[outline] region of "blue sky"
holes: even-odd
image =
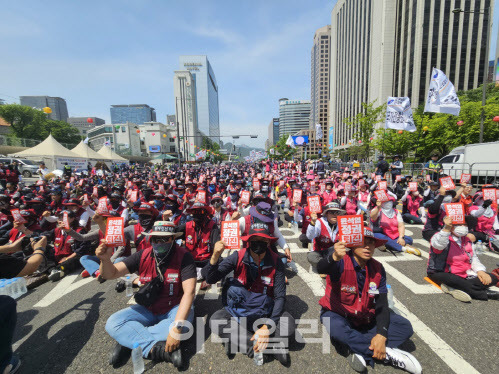
[[[215,73],[219,89],[220,122],[222,134],[252,133],[260,135],[258,139],[241,139],[245,144],[262,147],[267,137],[267,127],[272,118],[278,116],[278,99],[282,97],[293,99],[310,99],[310,52],[315,30],[330,23],[330,13],[336,1],[314,0],[308,2],[290,0],[189,1],[131,0],[43,1],[2,1],[0,16],[0,43],[2,50],[0,61],[0,98],[14,103],[20,95],[42,95],[59,96],[66,99],[70,116],[97,116],[109,121],[109,107],[113,104],[130,104],[145,103],[155,107],[159,121],[166,122],[166,114],[174,114],[173,83],[173,71],[179,69],[178,56],[184,54],[207,54]],[[499,13],[496,8],[491,49],[495,51]]]

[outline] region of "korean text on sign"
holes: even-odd
[[[496,189],[494,188],[484,188],[483,191],[483,199],[486,200],[492,200],[492,202],[495,202],[496,198]]]
[[[461,176],[460,180],[460,184],[468,184],[471,180],[472,175],[470,174],[462,173]]]
[[[112,217],[107,219],[106,234],[105,239],[110,247],[119,246],[125,246],[124,233],[124,217]]]
[[[320,197],[318,196],[310,196],[307,198],[308,202],[309,209],[311,213],[316,213],[318,214],[322,212],[321,202],[320,201]]]
[[[440,178],[440,182],[441,186],[445,188],[447,190],[451,190],[455,189],[455,185],[452,179],[452,177],[448,176],[446,177],[444,177]]]
[[[465,222],[465,215],[464,204],[462,203],[446,203],[448,204],[444,204],[445,211],[448,216],[452,219],[452,224],[464,224]]]
[[[345,242],[347,247],[354,247],[363,245],[364,241],[364,237],[363,232],[364,228],[363,217],[360,215],[350,215],[346,216],[342,216],[338,217],[338,223],[339,237],[340,241]]]
[[[241,194],[241,202],[244,204],[248,204],[250,201],[250,192],[248,191],[242,191]]]
[[[295,202],[300,203],[302,199],[302,195],[303,191],[299,189],[294,189],[293,192],[293,202]]]
[[[378,190],[374,191],[377,200],[381,202],[385,202],[389,201],[389,198],[385,190]]]
[[[239,249],[240,237],[239,226],[239,222],[236,220],[232,221],[222,221],[221,232],[221,238],[227,248],[232,249]]]
[[[22,216],[19,209],[12,209],[11,212],[14,222],[25,223],[27,223],[27,220],[23,217]]]
[[[378,182],[379,190],[387,190],[387,181],[380,181]]]

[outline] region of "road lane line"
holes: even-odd
[[[376,259],[382,263],[384,267],[386,272],[390,274],[393,277],[399,282],[415,294],[437,294],[442,293],[442,291],[429,284],[418,284],[412,280],[404,274],[386,262],[379,258]]]
[[[83,279],[74,283],[73,282],[78,278],[78,274],[70,274],[61,279],[54,288],[39,301],[39,302],[34,305],[34,307],[46,307],[50,305],[62,297],[71,292],[93,281],[95,279],[91,277]]]
[[[296,263],[297,274],[311,289],[315,296],[320,297],[324,296],[325,292],[325,286],[321,278],[318,274],[312,273],[303,268],[300,264]]]

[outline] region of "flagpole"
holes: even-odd
[[[385,126],[383,135],[382,148],[382,156],[384,156],[384,146],[386,134],[386,126]]]
[[[411,172],[413,175],[414,171],[415,161],[416,161],[418,154],[418,150],[421,134],[423,130],[424,124],[424,120],[425,118],[424,111],[421,118],[421,125],[418,136],[416,144],[416,149],[414,159],[412,164],[412,168]]]

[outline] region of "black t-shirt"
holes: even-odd
[[[191,252],[186,252],[182,260],[181,265],[181,277],[182,281],[192,278],[196,278],[197,276],[196,266],[193,258]],[[139,271],[140,264],[142,255],[145,253],[145,249],[141,251],[137,252],[126,258],[123,261],[130,273],[134,273]],[[160,266],[160,270],[164,273],[168,267],[169,259],[168,257]]]
[[[6,278],[8,279],[16,277],[22,270],[25,267],[26,263],[23,259],[10,255],[2,253],[0,256],[0,278]]]

